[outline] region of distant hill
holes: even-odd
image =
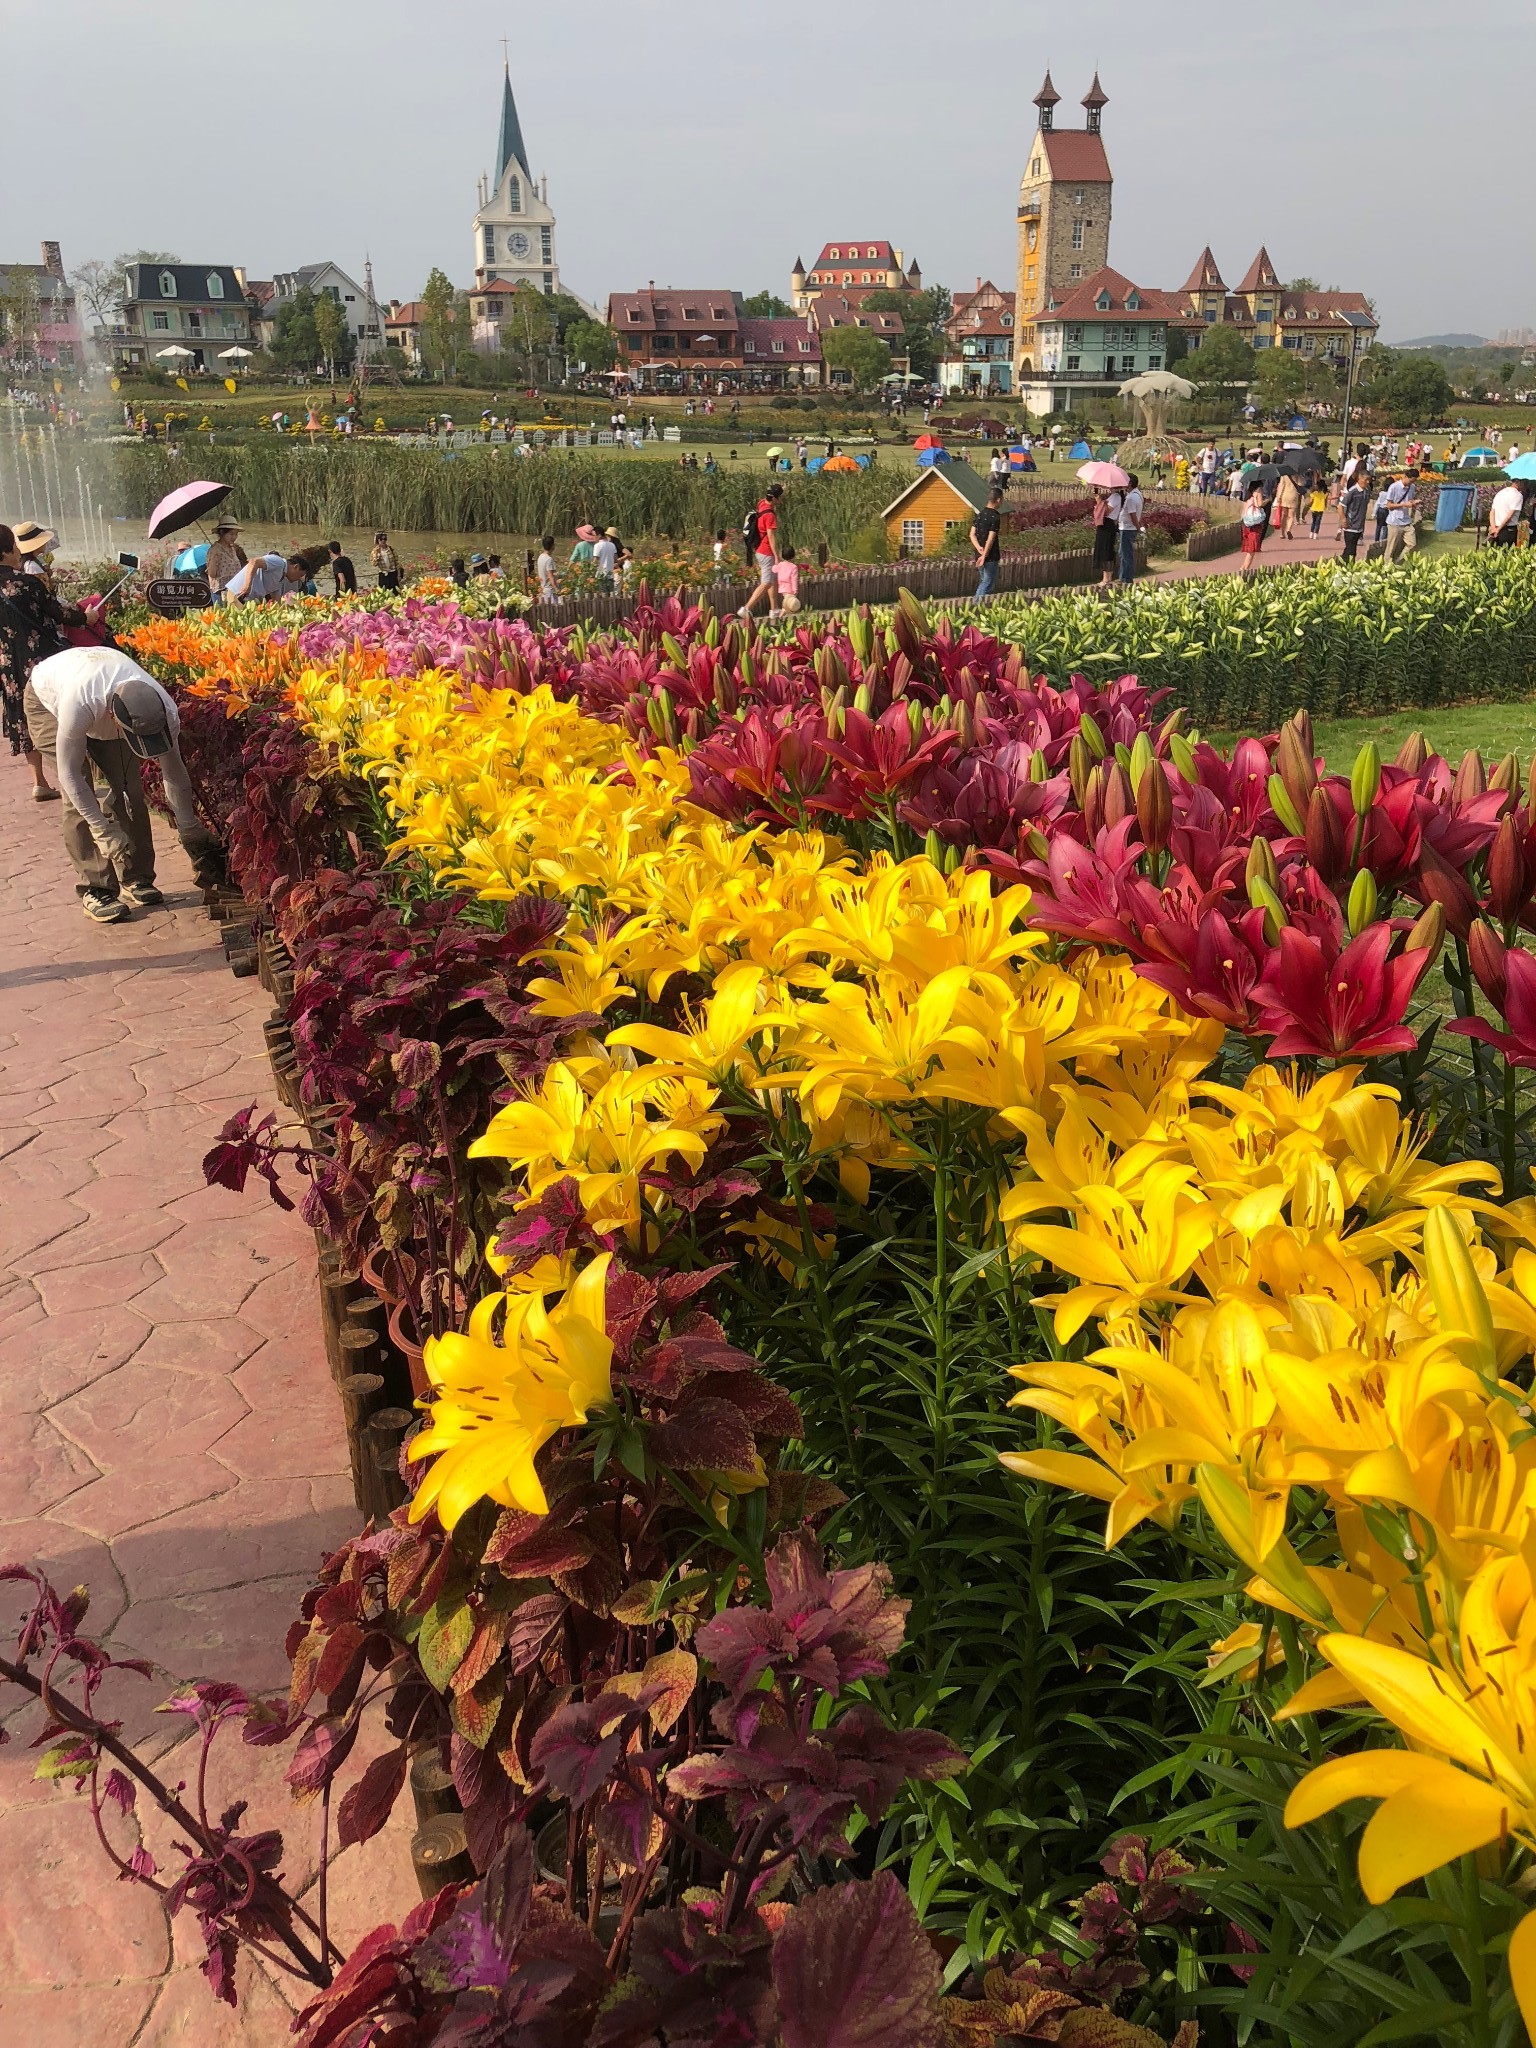
[[[1454,348],[1481,348],[1490,345],[1484,337],[1467,333],[1447,333],[1396,342],[1389,345],[1402,349]]]

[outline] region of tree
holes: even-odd
[[[1273,347],[1257,352],[1253,367],[1253,381],[1267,410],[1289,414],[1303,395],[1307,379],[1306,367],[1297,354],[1282,347]]]
[[[1380,396],[1392,424],[1399,427],[1428,426],[1447,411],[1454,398],[1453,388],[1442,366],[1429,357],[1414,355],[1397,362],[1381,389]]]
[[[792,316],[794,310],[788,301],[765,289],[743,299],[742,312],[751,318],[779,318]]]
[[[1299,292],[1314,292],[1320,289],[1317,280],[1312,277],[1303,275],[1290,280],[1283,288],[1288,291]]]
[[[869,330],[855,326],[829,328],[822,336],[822,354],[828,368],[849,372],[858,391],[871,391],[890,370],[891,357],[885,343]]]
[[[505,299],[501,325],[501,349],[521,362],[526,381],[531,384],[538,382],[539,356],[547,352],[557,333],[557,323],[546,296],[524,281]]]
[[[905,332],[905,349],[912,372],[926,380],[932,380],[945,345],[944,324],[952,316],[953,302],[948,288],[937,286],[915,293],[884,288],[862,295],[863,310],[895,313],[902,318]]]
[[[607,325],[584,317],[568,327],[563,338],[564,349],[574,362],[584,363],[588,371],[605,371],[613,366],[617,355],[617,342],[613,329]]]
[[[1217,323],[1210,327],[1184,365],[1185,372],[1202,398],[1230,400],[1233,386],[1239,385],[1245,391],[1255,375],[1254,353],[1236,329]]]
[[[350,359],[352,336],[341,305],[330,293],[322,292],[316,299],[314,310],[314,326],[319,352],[325,363],[327,375],[334,380],[339,366],[344,368]]]
[[[1164,358],[1165,367],[1171,369],[1185,360],[1189,353],[1189,333],[1186,327],[1176,324],[1170,324],[1166,331],[1166,346]]]
[[[181,260],[176,253],[145,249],[138,249],[118,254],[111,265],[112,291],[114,300],[120,305],[127,292],[129,267],[136,265],[178,264]]]
[[[316,295],[307,287],[301,287],[292,297],[279,302],[274,319],[274,334],[269,353],[279,368],[295,373],[311,373],[325,354],[318,329]]]
[[[461,322],[455,289],[440,268],[433,267],[421,296],[423,310],[422,337],[429,367],[435,366],[441,379],[445,382],[457,355]]]
[[[82,263],[71,273],[70,280],[76,296],[77,305],[89,313],[94,326],[108,329],[119,322],[122,309],[123,276],[119,266],[100,259],[91,259]]]
[[[0,270],[0,346],[11,366],[31,376],[41,367],[40,342],[42,319],[41,291],[36,277],[31,270]]]

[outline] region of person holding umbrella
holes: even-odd
[[[211,593],[215,598],[247,562],[246,552],[237,544],[241,526],[230,514],[221,514],[215,529],[215,539],[209,549],[203,565]]]
[[[1128,474],[1112,462],[1091,460],[1082,464],[1076,472],[1078,480],[1090,485],[1094,493],[1091,517],[1094,530],[1093,563],[1100,575],[1100,589],[1107,592],[1114,579],[1117,564],[1118,534],[1123,503],[1122,492],[1131,484]]]

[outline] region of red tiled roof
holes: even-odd
[[[899,314],[888,311],[864,311],[862,299],[842,295],[824,294],[812,302],[811,315],[818,329],[832,327],[865,326],[872,332],[888,338],[905,335],[904,322]]]
[[[822,353],[819,335],[804,317],[767,318],[745,317],[738,323],[743,355],[757,362],[780,360],[786,362],[821,363]],[[775,342],[783,344],[782,348],[775,350]]]
[[[1225,287],[1211,249],[1207,246],[1202,251],[1189,277],[1182,288],[1186,292],[1192,293],[1203,290],[1219,289],[1224,291]]]
[[[1244,277],[1235,289],[1240,295],[1263,290],[1274,290],[1279,288],[1279,281],[1266,249],[1262,246]]]
[[[1101,136],[1084,131],[1051,129],[1041,137],[1053,177],[1058,182],[1111,183],[1112,176]]]
[[[868,240],[869,241],[831,242],[824,246],[812,266],[812,270],[844,264],[874,264],[883,268],[896,268],[894,245],[888,241]]]
[[[269,304],[275,295],[276,288],[274,280],[261,280],[247,278],[245,285],[246,296],[262,306]]]
[[[1036,318],[1082,320],[1113,316],[1119,319],[1167,321],[1178,317],[1183,309],[1177,297],[1156,289],[1140,287],[1113,269],[1105,267],[1074,288],[1064,300],[1049,304]],[[1133,293],[1140,303],[1135,307],[1128,307],[1126,301]],[[1098,299],[1107,292],[1108,306],[1099,306]]]
[[[609,294],[607,323],[620,332],[647,333],[658,331],[690,332],[696,330],[736,332],[739,324],[733,292],[718,288],[667,290]]]
[[[952,314],[945,326],[946,334],[954,341],[969,335],[987,334],[994,335],[1011,333],[1016,304],[1016,293],[999,289],[990,279],[973,292],[956,296]]]
[[[427,312],[423,302],[407,302],[401,306],[397,312],[385,314],[385,326],[420,326],[426,318]]]

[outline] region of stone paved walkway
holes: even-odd
[[[62,1589],[84,1582],[93,1593],[89,1627],[116,1651],[154,1660],[154,1683],[132,1682],[126,1725],[163,1757],[185,1726],[150,1713],[179,1679],[219,1675],[263,1690],[286,1688],[285,1631],[321,1554],[356,1528],[340,1414],[319,1336],[312,1233],[252,1190],[243,1197],[204,1186],[199,1162],[220,1122],[243,1103],[272,1100],[260,1026],[270,1002],[256,982],[232,978],[173,836],[157,827],[167,907],[111,928],[91,925],[77,907],[54,806],[32,805],[23,765],[0,757],[0,1560],[38,1563]],[[33,1779],[26,1712],[0,1752],[0,2040],[40,2048],[163,2048],[167,2043],[268,2048],[288,2039],[289,2012],[262,1978],[241,1973],[248,1995],[237,2017],[214,2003],[195,1967],[201,1952],[190,1923],[171,1938],[153,1895],[113,1880],[82,1801]],[[404,1907],[412,1889],[403,1815],[332,1871],[333,1898],[345,1940]],[[251,1817],[288,1835],[288,1872],[311,1870],[315,1810],[293,1808],[279,1782],[287,1752],[252,1751],[234,1739],[229,1760],[257,1784]],[[1,1586],[0,1635],[12,1640],[17,1590]]]

